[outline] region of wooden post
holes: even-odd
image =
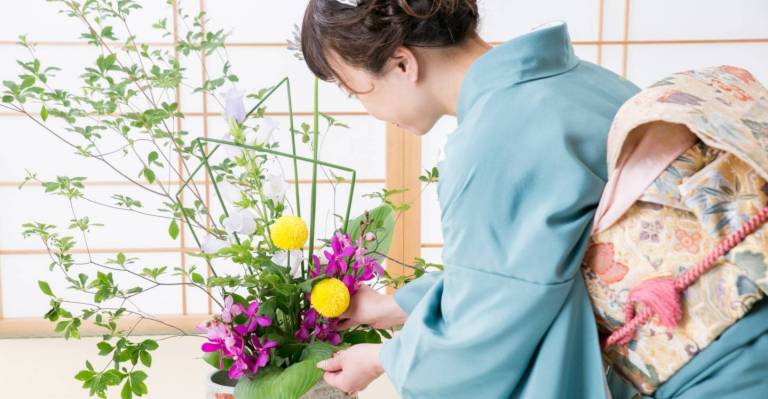
[[[421,184],[418,178],[421,170],[421,138],[391,124],[387,126],[386,155],[386,189],[406,189],[407,191],[392,198],[395,203],[409,203],[411,206],[409,210],[401,214],[395,227],[393,241],[388,255],[393,258],[406,263],[412,263],[415,257],[420,256],[421,244],[421,214],[420,210],[421,196]],[[406,268],[389,260],[386,265],[388,272],[394,276],[403,275],[408,272]],[[389,294],[394,290],[388,288]]]

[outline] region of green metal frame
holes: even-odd
[[[314,83],[313,134],[313,154],[312,158],[303,157],[296,154],[296,146],[294,130],[294,121],[290,80],[286,77],[268,91],[265,95],[245,116],[244,121],[267,100],[280,87],[284,85],[287,90],[289,111],[292,152],[288,153],[273,150],[258,146],[239,144],[232,141],[210,138],[197,138],[192,141],[192,145],[198,148],[200,152],[201,164],[197,166],[179,188],[175,196],[182,209],[181,213],[197,245],[201,247],[201,242],[190,222],[189,218],[184,210],[181,195],[204,165],[210,177],[214,176],[209,163],[209,159],[218,149],[222,145],[229,145],[293,160],[297,216],[301,217],[298,171],[298,161],[311,163],[312,167],[309,244],[309,260],[313,254],[315,234],[317,174],[318,165],[350,173],[350,187],[343,225],[343,232],[347,232],[356,181],[357,171],[351,168],[318,160],[319,134],[319,82],[316,78]],[[216,194],[225,216],[230,216],[216,182],[216,178],[211,179]],[[206,155],[204,143],[213,143],[217,145]],[[235,238],[239,244],[239,238],[235,233]]]

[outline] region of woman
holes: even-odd
[[[446,141],[438,186],[444,242],[444,272],[427,274],[399,290],[392,298],[365,289],[355,295],[344,326],[362,323],[384,328],[406,321],[398,335],[381,345],[355,345],[320,363],[328,383],[346,391],[360,391],[384,371],[404,398],[607,398],[595,321],[580,269],[594,212],[606,180],[606,137],[612,118],[622,103],[638,91],[636,86],[612,72],[576,58],[565,23],[548,25],[493,48],[477,36],[478,14],[477,0],[310,0],[302,27],[302,51],[309,68],[321,79],[335,82],[361,102],[371,115],[420,135],[428,132],[442,115],[456,115],[459,126]]]

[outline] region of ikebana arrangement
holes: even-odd
[[[352,219],[350,213],[354,197],[356,171],[317,159],[322,119],[326,130],[348,126],[318,111],[318,81],[314,85],[313,125],[295,126],[289,77],[249,95],[236,86],[239,80],[226,57],[224,30],[206,31],[210,23],[203,12],[190,17],[174,0],[167,3],[174,15],[172,28],[164,17],[151,26],[170,37],[183,23],[187,30],[172,48],[156,48],[138,41],[131,29],[130,15],[142,7],[132,0],[48,0],[58,5],[64,14],[83,23],[86,29],[81,38],[100,52],[94,63],[85,67],[78,92],[55,87],[57,67],[43,65],[33,44],[21,35],[19,44],[28,50],[31,59],[16,61],[23,71],[16,79],[3,81],[1,108],[18,112],[73,149],[75,154],[106,166],[142,193],[158,197],[163,206],[152,210],[137,198],[115,193],[110,204],[90,197],[86,176],[58,176],[50,181],[28,171],[24,183],[39,183],[46,193],[65,198],[72,222],[64,228],[38,221],[23,224],[23,236],[39,238],[50,256],[50,269],[64,275],[69,296],[39,280],[39,289],[50,298],[50,310],[44,315],[65,338],[78,338],[85,322],[103,330],[97,349],[105,364],[98,366],[88,360],[75,377],[91,395],[105,398],[110,389],[119,389],[123,399],[147,394],[147,372],[160,339],[134,340],[133,331],[140,323],[161,323],[175,332],[165,337],[199,335],[205,360],[236,382],[236,398],[300,398],[320,382],[323,372],[314,365],[340,348],[356,343],[377,342],[391,336],[389,331],[362,325],[345,331],[338,328],[339,318],[349,305],[351,296],[364,285],[398,287],[435,266],[418,258],[412,266],[386,257],[396,219],[409,206],[391,202],[391,189],[369,195],[382,200],[382,205]],[[186,253],[202,265],[146,266],[129,254],[117,253],[102,260],[88,246],[88,236],[103,226],[82,213],[83,204],[167,221],[167,232],[174,241],[188,230],[197,249]],[[135,298],[152,291],[183,286],[206,293],[217,310],[194,333],[174,326],[136,306]],[[204,93],[221,106],[229,130],[222,138],[194,137],[176,123],[185,117],[174,98],[181,86],[194,87],[194,93]],[[316,238],[318,168],[335,177],[335,185],[349,185],[346,206],[331,237]],[[267,115],[268,100],[280,89],[288,95],[290,150],[282,151],[274,137],[281,133],[279,124]],[[201,85],[192,84],[179,60],[180,56],[220,57],[224,64],[217,76],[206,74]],[[310,215],[302,215],[298,163],[311,164]],[[207,203],[195,178],[206,172],[220,210]],[[409,276],[391,276],[381,265],[385,259],[414,269]],[[291,163],[293,194],[283,173],[281,160]],[[297,156],[297,145],[309,145],[312,157]],[[218,260],[230,262],[226,269],[216,266]],[[84,255],[73,249],[85,246]],[[117,140],[119,148],[106,148]],[[131,277],[128,285],[119,276]]]

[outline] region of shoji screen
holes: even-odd
[[[49,258],[39,240],[22,239],[22,223],[42,220],[66,228],[71,217],[68,201],[45,194],[39,184],[18,189],[27,168],[47,182],[58,176],[86,176],[86,197],[101,202],[112,203],[111,194],[126,194],[143,201],[146,209],[155,209],[160,203],[145,196],[134,186],[125,183],[112,171],[102,165],[75,155],[71,149],[21,115],[0,110],[0,292],[0,337],[51,333],[53,325],[40,319],[49,304],[37,287],[37,279],[48,280],[55,292],[63,292],[66,284],[59,274],[48,272]],[[187,0],[175,2],[171,6],[193,16],[202,10],[208,14],[210,30],[223,29],[230,32],[227,55],[240,79],[238,86],[251,92],[273,85],[288,75],[291,79],[296,124],[311,123],[313,78],[305,66],[286,47],[286,40],[292,36],[294,24],[300,22],[306,1],[257,2],[246,0],[215,1]],[[324,139],[320,155],[322,159],[358,169],[358,178],[353,215],[378,204],[377,200],[361,198],[363,194],[382,190],[390,173],[390,184],[402,185],[405,159],[402,155],[405,134],[369,116],[357,101],[348,99],[335,85],[322,84],[320,98],[322,111],[349,125],[349,129],[333,129]],[[81,82],[77,77],[88,63],[93,63],[98,52],[77,38],[86,30],[76,22],[57,13],[58,5],[41,0],[18,2],[2,0],[0,4],[0,76],[4,79],[14,78],[20,71],[15,59],[27,59],[26,50],[15,44],[18,34],[28,34],[28,41],[35,43],[41,61],[63,68],[54,82],[74,91]],[[91,254],[98,259],[114,258],[117,252],[140,258],[140,265],[177,267],[204,266],[196,259],[184,254],[194,243],[188,233],[174,242],[167,234],[168,221],[94,206],[86,201],[75,201],[76,211],[105,226],[92,229],[88,242]],[[211,305],[205,294],[191,289],[162,287],[139,297],[146,297],[136,305],[145,311],[189,328],[211,311]],[[162,0],[147,0],[131,20],[139,41],[158,47],[172,49],[175,41],[189,29]],[[221,106],[212,99],[185,86],[172,95],[186,115],[180,126],[194,136],[221,138],[227,132]],[[319,237],[328,236],[334,225],[334,211],[342,213],[349,184],[338,184],[336,198],[332,194],[332,176],[320,174],[318,221],[320,228]],[[222,59],[215,55],[202,59],[196,55],[180,58],[195,87],[201,83],[205,67],[213,74],[220,71]],[[280,122],[279,137],[281,148],[289,149],[287,96],[280,92],[268,102],[268,114]],[[308,215],[310,167],[300,167],[303,215]],[[216,198],[209,179],[202,173],[194,180],[207,202]],[[164,17],[175,33],[166,38],[150,29],[151,24]],[[136,160],[118,161],[132,177],[135,173]],[[87,256],[87,249],[81,243],[74,251],[82,260]],[[166,183],[173,191],[180,181],[174,178]],[[396,159],[386,160],[388,144]],[[304,155],[310,155],[305,144],[299,151]],[[395,248],[403,248],[401,236]]]

